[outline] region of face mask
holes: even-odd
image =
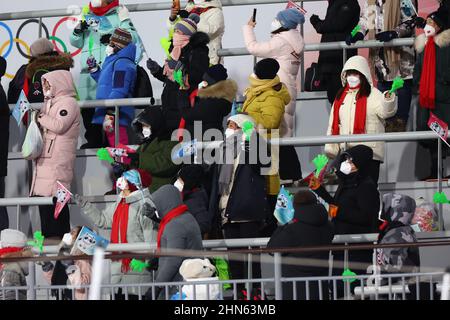
[[[117,189],[123,190],[128,189],[128,185],[127,180],[123,177],[119,177],[121,178],[117,179],[116,186]]]
[[[198,88],[199,89],[206,88],[208,85],[209,84],[205,81],[203,81],[199,83]]]
[[[431,37],[435,36],[436,32],[436,29],[432,26],[427,24],[424,28],[424,32],[426,37]]]
[[[360,82],[360,78],[357,76],[347,76],[347,82],[350,88],[357,88],[355,87],[359,86]]]
[[[65,245],[70,246],[73,244],[73,238],[71,234],[69,233],[65,233],[62,239],[62,241]]]
[[[227,128],[225,131],[225,137],[228,138],[232,136],[235,132],[235,130],[230,128]]]
[[[91,0],[91,3],[92,7],[97,8],[102,6],[102,0]]]
[[[183,191],[184,185],[179,179],[174,183],[174,186],[181,192]]]
[[[340,170],[343,174],[348,175],[350,174],[352,170],[352,166],[351,165],[348,161],[345,161],[341,163]]]
[[[142,133],[145,139],[146,138],[147,138],[151,136],[151,129],[147,127],[145,127],[142,129]]]
[[[279,20],[278,19],[274,19],[271,23],[271,32],[273,32],[281,28],[282,26]]]
[[[108,45],[105,50],[106,55],[109,56],[113,54],[114,54],[114,48],[109,45]]]

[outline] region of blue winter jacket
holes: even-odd
[[[92,78],[97,82],[97,86],[96,99],[119,99],[132,97],[136,80],[136,66],[135,62],[136,52],[136,47],[132,42],[129,45],[118,52],[106,58],[101,69],[91,74]],[[121,126],[129,126],[134,118],[134,107],[120,107],[119,112],[119,122]],[[103,123],[107,108],[96,108],[92,123],[95,124],[103,124]]]

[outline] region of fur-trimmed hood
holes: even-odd
[[[31,60],[26,69],[26,73],[27,77],[31,79],[35,74],[38,70],[42,69],[50,71],[59,70],[65,70],[69,71],[73,67],[74,63],[73,59],[70,54],[66,53],[55,55],[45,55],[34,58]]]
[[[201,47],[199,46],[204,46],[208,45],[209,41],[210,41],[209,37],[206,33],[202,32],[195,32],[190,38],[189,42],[189,46],[192,48]]]
[[[204,99],[210,98],[225,99],[231,103],[235,99],[238,88],[237,84],[234,80],[229,79],[217,82],[213,85],[203,88],[198,91],[198,97]]]
[[[450,46],[450,29],[448,29],[443,31],[434,37],[434,40],[436,44],[439,48],[442,48]],[[427,41],[425,34],[420,34],[420,35],[416,37],[414,46],[417,53],[421,53],[424,49]]]

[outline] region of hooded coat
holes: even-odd
[[[126,203],[129,204],[127,235],[127,243],[156,243],[157,225],[144,214],[143,197],[148,205],[152,205],[150,198],[150,193],[147,188],[142,191],[135,191],[125,198]],[[117,208],[122,199],[119,195],[115,202],[102,211],[98,210],[94,205],[88,202],[81,208],[85,214],[89,217],[98,228],[107,229],[112,229],[113,219]],[[151,282],[152,278],[151,273],[146,270],[139,272],[131,270],[126,273],[122,273],[121,269],[122,265],[121,261],[111,261],[111,284],[138,284]],[[128,288],[128,294],[138,294],[138,288]]]
[[[53,50],[53,52],[36,57],[32,57],[29,63],[21,66],[13,79],[9,84],[8,93],[8,103],[15,104],[18,100],[25,81],[28,81],[28,86],[29,90],[27,96],[29,102],[32,103],[44,102],[44,97],[42,87],[41,79],[43,75],[51,71],[62,70],[70,71],[74,63],[73,59],[69,53],[62,53],[60,54]]]
[[[198,88],[199,83],[203,81],[203,76],[209,67],[209,59],[208,54],[209,50],[207,46],[209,42],[209,38],[207,34],[202,32],[196,32],[191,36],[188,44],[182,48],[179,60],[182,64],[184,68],[184,72],[188,77],[189,89],[185,90],[180,90],[179,85],[171,80],[163,74],[163,67],[160,67],[158,71],[152,74],[153,76],[164,83],[164,88],[161,96],[162,108],[167,127],[170,132],[179,128],[181,117],[181,110],[190,107],[189,97],[193,91]]]
[[[29,273],[28,262],[24,261],[25,262],[19,262],[0,264],[0,300],[27,300],[27,290],[17,290],[17,297],[16,294],[16,290],[2,290],[2,287],[12,287],[27,286],[26,277]],[[0,257],[2,258],[29,257],[33,256],[32,251],[27,250],[17,252],[5,254]]]
[[[96,99],[100,100],[105,99],[121,99],[133,97],[133,92],[136,81],[136,65],[134,61],[136,56],[136,47],[132,42],[130,44],[116,53],[106,58],[101,68],[99,67],[97,71],[91,74],[92,78],[97,82],[97,88]],[[134,107],[120,107],[119,112],[119,122],[120,126],[129,126],[134,118]],[[107,108],[96,108],[92,123],[102,125],[107,111]]]
[[[291,99],[290,103],[286,106],[283,118],[281,122],[280,133],[280,137],[293,137],[294,123],[297,94],[297,77],[300,65],[300,57],[304,47],[304,42],[302,37],[297,29],[293,29],[272,35],[270,41],[257,43],[254,30],[250,25],[244,25],[243,30],[244,38],[247,49],[252,55],[263,58],[272,58],[278,61],[280,68],[278,75],[281,81],[287,86]]]
[[[90,11],[85,15],[86,21],[89,26],[87,30],[81,34],[72,33],[70,37],[70,44],[75,47],[81,49],[81,54],[80,58],[81,66],[81,72],[79,76],[79,84],[77,87],[80,100],[93,100],[96,98],[97,84],[90,75],[86,61],[92,55],[101,66],[106,58],[105,48],[108,43],[102,44],[100,40],[102,36],[112,34],[116,28],[121,28],[126,30],[131,33],[133,42],[141,49],[142,42],[133,24],[127,14],[119,15],[124,8],[119,6],[112,8],[104,16],[96,16]],[[134,58],[137,64],[142,58],[142,52],[139,48],[139,51]]]
[[[191,108],[184,108],[182,111],[182,116],[185,120],[186,123],[185,128],[190,134],[193,140],[195,138],[194,131],[194,121],[200,121],[202,126],[202,135],[200,140],[205,141],[203,135],[208,129],[216,129],[223,133],[223,119],[231,112],[233,100],[234,100],[237,92],[237,85],[235,81],[228,79],[229,80],[220,81],[210,86],[198,90],[198,94],[196,98],[194,106]]]
[[[69,190],[73,178],[76,150],[80,128],[80,113],[78,105],[75,98],[76,94],[71,74],[67,71],[59,70],[44,74],[42,78],[47,80],[50,84],[51,88],[51,98],[46,101],[38,116],[37,121],[42,129],[42,135],[44,146],[42,153],[36,161],[30,195],[36,195],[49,197],[56,195],[57,187],[56,181],[60,182]]]
[[[167,223],[161,237],[161,249],[191,250],[203,250],[202,238],[200,228],[194,217],[187,211],[182,214],[174,218]],[[183,205],[180,192],[172,185],[164,185],[152,194],[152,196],[159,218],[163,219],[170,211]],[[182,281],[183,279],[179,272],[179,269],[185,257],[165,256],[159,258],[158,270],[156,276],[155,282],[167,282]]]
[[[428,122],[430,115],[430,111],[434,113],[437,117],[447,123],[450,123],[450,28],[441,32],[434,37],[436,48],[436,84],[435,109],[432,110],[423,108],[419,105],[417,109],[417,131],[429,131]],[[419,92],[419,85],[421,76],[424,57],[424,50],[427,40],[426,35],[422,34],[415,39],[415,47],[417,54],[416,64],[414,69],[413,88],[414,91],[418,96]],[[435,142],[429,141],[423,141],[422,144],[430,144],[435,145]]]
[[[152,176],[152,183],[149,187],[150,192],[154,192],[163,185],[172,183],[179,169],[179,165],[174,164],[172,160],[172,151],[179,141],[171,141],[165,125],[164,117],[160,108],[154,106],[152,107],[147,107],[133,122],[134,129],[143,140],[137,151],[139,158],[137,167],[148,171]],[[144,139],[142,135],[142,123],[151,127],[151,136]]]
[[[342,86],[346,86],[346,71],[351,70],[358,70],[367,80],[371,87],[371,92],[367,99],[367,105],[365,129],[367,134],[377,134],[385,132],[384,120],[395,115],[397,111],[396,97],[392,97],[391,99],[387,99],[384,94],[374,87],[367,60],[361,56],[354,56],[347,61],[341,73]],[[356,112],[356,97],[359,89],[350,89],[339,110],[339,126],[341,135],[348,135],[353,134],[354,124]],[[326,144],[324,149],[327,156],[331,158],[335,158],[339,154],[340,150],[344,150],[353,146],[360,144],[368,145],[373,151],[373,159],[384,162],[385,142],[377,141],[379,142],[365,142],[332,144]],[[330,114],[329,123],[327,131],[327,135],[332,135],[332,128],[333,124],[335,103],[334,102]]]
[[[0,177],[3,177],[7,176],[8,155],[9,135],[9,127],[10,111],[6,95],[4,90],[0,82],[0,144]],[[6,72],[6,68],[7,64],[5,58],[0,58],[0,81]]]
[[[317,203],[294,204],[295,211],[293,220],[288,224],[278,227],[271,237],[266,248],[285,248],[311,246],[327,246],[331,245],[333,238],[333,228],[331,224],[328,220],[328,214],[324,206],[316,202]],[[310,263],[306,261],[300,265],[296,265],[282,264],[282,277],[316,277],[328,275],[328,264],[329,252],[321,251],[322,252],[296,253],[283,254],[281,258],[293,258],[322,260],[326,266],[314,266],[314,263]],[[309,287],[309,300],[319,300],[319,288],[317,282],[310,282]],[[287,282],[283,284],[283,299],[289,300],[293,299],[293,291],[291,282]],[[297,299],[306,301],[307,297],[305,284],[297,282]],[[326,292],[328,286],[322,281],[322,291]],[[327,296],[324,293],[323,297]]]

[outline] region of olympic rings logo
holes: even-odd
[[[9,39],[4,42],[0,47],[0,55],[6,59],[11,53],[15,43],[18,50],[22,57],[26,59],[31,59],[31,52],[30,47],[24,40],[20,39],[20,34],[25,26],[31,23],[35,23],[39,25],[39,19],[28,19],[21,24],[18,29],[15,38],[11,29],[8,25],[1,21],[0,22],[0,27],[6,30],[8,34]],[[78,21],[76,17],[71,16],[61,18],[55,25],[50,36],[47,26],[42,22],[42,28],[44,32],[47,39],[51,40],[55,48],[58,53],[69,53],[69,52],[67,47],[64,41],[56,36],[57,29],[66,21],[71,21],[75,22]],[[80,48],[69,54],[73,57],[81,53],[82,49]],[[14,75],[8,73],[4,73],[6,77],[12,79],[14,78]],[[26,53],[22,48],[25,48]],[[58,47],[60,46],[62,50]],[[7,51],[3,54],[5,50]]]

